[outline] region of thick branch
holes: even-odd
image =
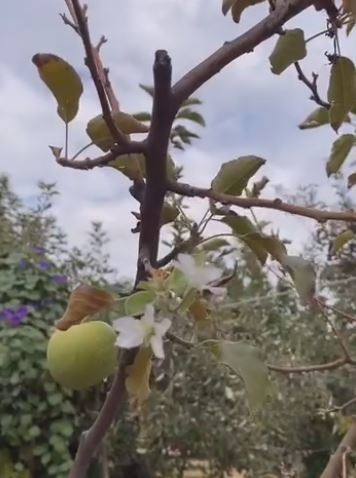
[[[173,86],[172,90],[174,105],[177,111],[183,101],[191,95],[201,86],[228,64],[244,54],[251,52],[254,48],[277,32],[285,22],[312,5],[313,0],[285,0],[278,3],[278,7],[265,18],[249,30],[232,41],[224,43],[223,46],[191,70],[184,76]]]
[[[144,153],[146,150],[146,145],[145,141],[141,142],[135,142],[133,141],[124,146],[117,145],[113,147],[112,151],[102,156],[93,159],[89,158],[86,158],[82,160],[74,160],[66,158],[59,158],[56,160],[58,164],[64,167],[68,167],[73,169],[82,170],[90,170],[96,167],[101,167],[106,166],[112,161],[116,158],[122,155],[137,153]]]
[[[86,18],[79,0],[72,0],[73,9],[75,13],[79,31],[82,39],[86,54],[86,64],[90,71],[100,101],[104,119],[111,133],[117,142],[122,145],[127,145],[129,141],[123,133],[118,129],[113,120],[111,113],[107,95],[105,89],[105,78],[101,78],[98,68],[96,60],[98,53],[92,45],[90,38],[90,35],[88,27],[87,18]]]
[[[121,358],[119,368],[113,383],[104,403],[95,421],[89,430],[82,435],[73,466],[68,478],[85,478],[90,463],[100,445],[103,438],[113,422],[121,411],[124,405],[126,397],[125,378],[126,380],[126,367],[132,362],[132,351],[124,351]]]
[[[146,163],[146,185],[144,199],[141,208],[141,218],[138,267],[136,280],[142,280],[142,276],[145,276],[144,266],[142,259],[147,259],[152,265],[156,262],[158,249],[161,217],[161,212],[166,191],[166,167],[169,138],[174,117],[171,106],[171,78],[172,72],[171,65],[171,61],[166,51],[162,50],[158,50],[155,55],[154,72],[154,94],[152,116],[150,130],[147,140]]]
[[[171,112],[170,105],[171,69],[170,59],[166,51],[157,51],[154,67],[155,92],[153,106],[151,129],[147,140],[146,161],[147,184],[145,190],[144,202],[142,206],[142,218],[139,247],[139,255],[136,284],[147,278],[147,262],[152,263],[156,261],[159,240],[160,220],[165,192],[167,151],[171,127],[174,116]],[[137,353],[136,348],[123,352],[120,366],[111,389],[108,394],[105,402],[96,420],[88,432],[83,435],[69,478],[85,478],[87,469],[94,454],[108,430],[121,411],[126,399],[125,381],[126,375],[126,367],[132,363]]]
[[[320,478],[343,478],[343,457],[345,453],[351,449],[352,450],[356,451],[356,419],[354,418],[352,424],[350,428],[343,438],[334,454],[330,458],[328,463]]]
[[[255,207],[272,209],[289,213],[294,215],[306,217],[322,222],[329,220],[336,220],[348,222],[352,222],[356,221],[356,213],[343,211],[327,211],[284,203],[280,198],[272,199],[254,198],[238,197],[217,192],[210,189],[197,187],[187,184],[167,181],[167,190],[180,194],[184,196],[193,197],[210,198],[216,201],[226,204],[235,205],[242,208],[251,208]]]

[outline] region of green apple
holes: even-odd
[[[115,342],[117,335],[113,328],[105,322],[99,321],[93,321],[71,326],[67,331],[56,330],[50,338],[47,349],[47,360],[48,368],[55,381],[70,389],[79,390],[90,387],[99,383],[114,372],[117,364],[117,349]]]

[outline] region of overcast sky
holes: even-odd
[[[102,221],[112,240],[110,251],[120,274],[131,277],[135,268],[138,237],[129,231],[135,224],[130,212],[137,209],[137,204],[128,194],[129,181],[114,170],[99,169],[89,172],[79,172],[57,166],[49,152],[48,145],[63,145],[63,126],[56,114],[56,105],[31,62],[32,55],[39,52],[55,53],[69,61],[82,76],[85,90],[78,116],[71,127],[71,148],[73,152],[87,142],[85,128],[87,121],[101,111],[83,60],[83,50],[79,39],[69,27],[65,27],[58,13],[65,11],[65,0],[39,0],[33,1],[13,0],[4,4],[0,21],[0,145],[1,171],[9,174],[14,188],[27,203],[31,203],[39,180],[56,182],[60,195],[55,208],[60,223],[73,243],[82,244],[91,221]],[[247,154],[257,154],[267,159],[267,164],[260,173],[270,178],[272,184],[281,184],[292,192],[298,184],[308,182],[323,184],[323,195],[329,195],[325,172],[325,161],[335,134],[327,127],[309,131],[300,131],[297,126],[314,108],[307,90],[298,80],[292,67],[279,77],[270,72],[268,57],[275,41],[275,37],[228,67],[196,93],[204,103],[201,109],[207,123],[200,140],[184,154],[174,154],[174,160],[185,167],[185,181],[207,187],[223,162]],[[138,87],[139,83],[152,84],[152,63],[155,49],[167,49],[172,59],[174,81],[226,41],[240,34],[267,13],[266,5],[254,7],[244,14],[239,25],[221,14],[221,0],[133,0],[122,2],[115,0],[90,1],[89,18],[93,42],[105,33],[109,40],[102,50],[104,62],[110,68],[112,82],[117,92],[123,110],[131,113],[150,109],[150,98]],[[328,67],[324,52],[332,49],[331,42],[323,37],[310,44],[308,58],[302,62],[308,75],[313,70],[324,78],[321,90],[324,96]],[[258,217],[273,217],[284,236],[293,237],[296,251],[310,229],[311,221],[289,218],[282,213],[274,214],[258,211]],[[287,25],[304,27],[307,37],[324,28],[325,19],[323,15],[311,9]],[[355,49],[342,37],[342,52],[355,60]],[[203,200],[192,201],[193,214],[198,218],[206,205]],[[274,197],[271,187],[266,190],[266,195]]]

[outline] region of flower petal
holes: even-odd
[[[188,278],[194,275],[196,267],[197,267],[194,259],[191,255],[182,253],[177,256],[178,261],[175,264],[176,267],[183,272],[184,275]]]
[[[171,326],[172,322],[170,319],[166,318],[159,322],[157,322],[155,323],[155,327],[156,335],[160,335],[161,336],[165,335],[168,330]]]
[[[124,330],[126,329],[127,330],[131,328],[136,320],[132,317],[126,316],[128,317],[122,317],[114,320],[112,324],[113,328],[118,331]]]
[[[144,316],[142,317],[141,321],[148,325],[152,326],[154,323],[154,313],[155,313],[153,304],[147,304],[145,308]]]
[[[139,331],[142,333],[125,333],[127,332],[120,333],[115,343],[119,347],[128,349],[136,347],[142,344],[144,340],[144,333],[142,329]]]
[[[157,358],[162,359],[163,359],[165,355],[164,353],[162,336],[158,335],[155,335],[151,337],[150,342],[151,347],[154,354]]]
[[[219,269],[214,266],[209,265],[202,267],[202,275],[204,276],[205,284],[207,284],[216,280],[221,277],[221,273]]]

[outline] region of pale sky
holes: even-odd
[[[63,126],[56,114],[56,104],[39,77],[31,59],[38,52],[54,53],[69,61],[82,76],[85,90],[78,117],[71,126],[71,152],[87,143],[85,128],[87,121],[101,111],[86,68],[83,63],[83,49],[79,38],[60,20],[59,13],[65,11],[65,0],[38,0],[31,2],[13,0],[3,5],[0,21],[0,145],[1,171],[9,174],[15,190],[28,203],[34,197],[37,181],[56,182],[60,195],[54,208],[60,223],[74,245],[82,243],[91,221],[101,221],[112,240],[110,248],[113,263],[121,275],[132,277],[135,269],[138,237],[129,231],[136,224],[130,210],[137,210],[137,204],[128,193],[129,181],[111,168],[83,172],[62,168],[55,163],[48,148],[48,144],[63,145]],[[203,102],[201,109],[208,127],[197,132],[203,137],[183,154],[173,151],[174,160],[185,167],[185,181],[201,186],[208,186],[222,163],[242,155],[253,154],[267,158],[267,163],[256,178],[266,174],[273,184],[281,184],[292,192],[298,184],[309,182],[322,184],[324,197],[330,194],[325,171],[325,162],[335,135],[329,127],[302,132],[296,127],[316,106],[308,99],[310,93],[298,80],[293,67],[277,77],[270,72],[268,57],[277,38],[275,37],[225,69],[196,93]],[[95,43],[103,33],[110,40],[102,49],[104,64],[110,68],[112,81],[124,111],[131,113],[150,109],[150,98],[138,87],[139,83],[152,84],[152,63],[155,49],[167,49],[172,59],[174,81],[226,41],[240,34],[267,13],[267,5],[254,7],[244,14],[239,25],[221,14],[221,0],[133,0],[122,2],[115,0],[90,0],[89,16],[92,38]],[[323,37],[309,44],[308,57],[301,63],[309,77],[312,70],[321,75],[321,94],[325,97],[328,67],[324,52],[333,50],[331,41]],[[289,218],[286,214],[257,211],[258,217],[272,219],[283,235],[295,239],[294,248],[298,251],[313,223],[309,220]],[[324,28],[325,16],[310,9],[289,23],[288,27],[302,27],[308,37]],[[355,60],[355,48],[351,49],[351,41],[341,36],[342,53]],[[208,203],[195,199],[192,203],[192,213],[198,219]],[[273,197],[273,187],[265,190],[265,196]]]

